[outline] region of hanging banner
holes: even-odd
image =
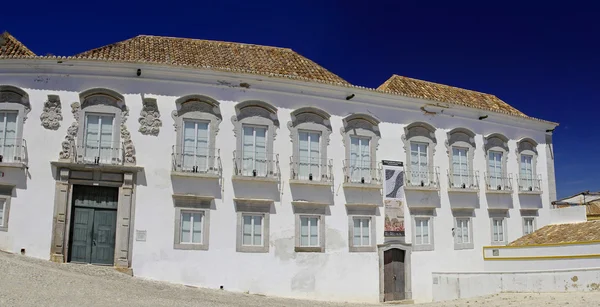
[[[404,205],[405,205],[403,184],[404,182],[404,171],[403,162],[384,160],[382,162],[385,179],[384,184],[385,223],[384,234],[385,237],[405,237],[404,218]]]

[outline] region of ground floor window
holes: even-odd
[[[433,212],[426,212],[430,214],[426,215],[418,214],[413,216],[412,238],[415,251],[430,251],[434,249],[433,236]]]
[[[200,209],[200,204],[196,204],[184,203],[185,207],[178,207],[179,204],[176,200],[175,238],[174,249],[201,250],[208,250],[209,228],[209,210]]]
[[[296,251],[303,251],[320,252],[324,251],[324,223],[322,215],[298,215],[296,223],[296,233],[297,237],[296,244]]]
[[[523,220],[523,234],[526,235],[533,233],[535,230],[535,218],[533,217],[524,217]]]
[[[505,218],[498,217],[496,218],[492,218],[492,243],[495,244],[502,244],[506,243],[506,235],[505,222]]]

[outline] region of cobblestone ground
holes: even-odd
[[[277,298],[227,292],[227,291],[192,288],[184,286],[133,278],[118,272],[111,268],[86,265],[71,265],[59,264],[0,252],[0,306],[142,306],[308,306],[383,306],[375,305],[319,302]],[[419,305],[425,307],[451,306],[464,307],[545,306],[600,306],[600,293],[570,293],[568,294],[504,294],[475,299]]]

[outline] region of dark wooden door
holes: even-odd
[[[70,252],[71,256],[71,262],[81,262],[90,263],[91,259],[93,229],[94,213],[94,209],[75,207],[73,212],[73,221]]]
[[[95,209],[94,220],[91,255],[91,263],[96,264],[109,265],[113,265],[114,261],[115,235],[117,211],[115,210],[105,210]]]
[[[405,251],[400,249],[391,249],[384,252],[384,301],[392,301],[405,299],[405,268],[404,264],[405,258]]]

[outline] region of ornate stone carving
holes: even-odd
[[[73,152],[72,152],[74,144],[75,144],[77,136],[79,125],[79,116],[81,108],[79,102],[75,102],[71,104],[71,111],[75,120],[68,129],[65,139],[62,143],[62,150],[59,155],[60,159],[71,159]]]
[[[498,147],[503,149],[504,151],[508,153],[509,151],[507,140],[502,137],[498,135],[493,135],[485,139],[485,149],[486,155],[489,150],[494,147]]]
[[[7,102],[18,103],[22,103],[22,96],[17,93],[8,91],[1,91],[0,94],[0,102]]]
[[[60,123],[63,119],[62,115],[62,111],[60,99],[58,95],[48,95],[48,98],[44,105],[42,114],[40,116],[41,123],[44,128],[51,130],[56,130],[60,127]]]
[[[110,96],[102,95],[103,94],[99,94],[95,95],[92,95],[87,97],[83,100],[82,107],[83,108],[95,105],[103,105],[112,106],[121,109],[123,112],[127,108],[123,101],[117,100],[117,99]]]
[[[537,153],[537,144],[533,143],[534,141],[528,139],[524,139],[524,140],[519,141],[517,145],[517,153],[520,153],[526,150],[528,150],[534,152],[536,155]]]
[[[137,120],[140,124],[139,132],[145,135],[150,135],[157,136],[160,131],[160,127],[162,127],[162,122],[160,119],[160,114],[158,109],[157,104],[155,99],[146,99],[143,103],[143,107],[140,113],[140,118]]]
[[[124,156],[125,164],[135,165],[136,163],[135,148],[131,139],[131,135],[126,125],[126,121],[129,114],[129,108],[125,105],[121,114],[121,139],[123,144]]]

